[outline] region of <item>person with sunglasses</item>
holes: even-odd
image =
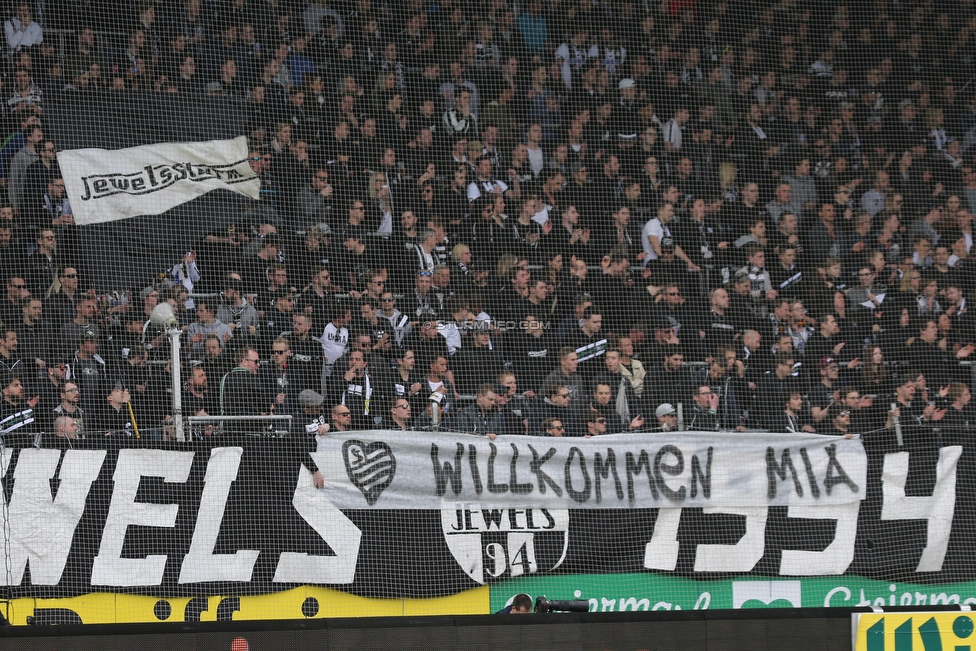
[[[563,436],[576,437],[585,435],[585,429],[578,416],[578,410],[572,405],[571,390],[565,383],[557,382],[548,386],[548,390],[544,395],[543,401],[535,406],[534,410],[529,415],[529,431],[542,431],[542,424],[548,419],[558,420],[564,427]]]
[[[561,437],[565,436],[565,427],[559,419],[555,418],[548,418],[543,420],[540,426],[540,436]]]
[[[260,359],[257,349],[245,346],[235,352],[236,366],[221,378],[219,386],[219,406],[221,415],[230,416],[242,416],[265,415],[271,413],[275,401],[273,396],[269,396],[266,390],[266,386],[259,377]],[[256,421],[244,423],[228,423],[223,426],[222,432],[245,433],[251,435],[265,435],[269,432],[267,422]]]
[[[261,367],[259,371],[259,378],[269,396],[273,397],[275,406],[274,411],[276,415],[297,414],[297,398],[302,388],[295,373],[290,368],[291,351],[288,339],[284,337],[280,337],[273,342],[271,350],[271,363]]]
[[[414,429],[411,420],[412,416],[410,403],[408,399],[400,397],[396,399],[394,404],[391,408],[391,419],[392,421],[391,428],[396,431],[410,431]]]
[[[607,418],[598,412],[587,414],[585,421],[586,431],[585,437],[588,438],[595,436],[603,435],[608,433],[608,423]]]
[[[853,438],[855,433],[851,425],[852,411],[848,408],[838,403],[831,408],[831,421],[830,426],[821,431],[823,434],[840,436],[849,439]]]

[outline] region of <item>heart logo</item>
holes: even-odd
[[[376,442],[368,444],[358,440],[348,440],[343,443],[342,451],[346,469],[350,480],[363,494],[367,502],[371,506],[375,505],[381,494],[391,483],[394,477],[396,469],[396,460],[390,447],[385,442]]]

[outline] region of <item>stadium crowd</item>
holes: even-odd
[[[976,202],[976,93],[972,87],[976,45],[974,3],[917,2],[515,1],[256,0],[46,3],[38,0],[9,7],[0,176],[6,198],[0,209],[2,428],[5,437],[131,435],[139,425],[153,436],[170,436],[169,343],[148,317],[159,301],[171,302],[184,329],[184,414],[291,414],[310,436],[362,428],[445,429],[487,435],[583,436],[657,429],[695,429],[803,431],[851,436],[905,423],[972,427],[969,361],[976,350],[972,221]],[[124,259],[93,262],[118,268],[116,291],[96,294],[85,280],[91,258],[81,248],[43,110],[46,99],[65,93],[125,93],[135,91],[215,96],[247,107],[250,167],[262,179],[261,198],[230,228],[211,232],[155,285],[132,289]]]

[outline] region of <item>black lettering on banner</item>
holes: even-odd
[[[532,445],[528,446],[533,455],[533,459],[530,465],[530,469],[536,476],[540,494],[545,494],[547,484],[551,487],[553,491],[558,497],[562,497],[562,489],[552,478],[541,469],[542,465],[556,454],[556,448],[550,448],[544,456],[540,457],[535,449]]]
[[[493,443],[489,443],[491,450],[488,463],[487,484],[488,491],[491,493],[505,493],[509,491],[509,487],[507,483],[496,484],[494,481],[495,474],[494,469],[494,465],[497,454],[497,446]]]
[[[460,508],[455,511],[456,522],[451,526],[452,530],[457,531],[461,531],[464,529],[463,522],[463,512]]]
[[[442,466],[438,458],[439,449],[436,444],[432,444],[431,451],[431,457],[436,486],[436,493],[439,497],[445,495],[447,482],[450,481],[452,490],[455,495],[459,494],[462,489],[461,463],[464,452],[464,447],[462,443],[457,443],[457,450],[453,466],[449,461],[445,461]]]
[[[255,180],[254,176],[244,177],[236,167],[246,161],[237,161],[229,164],[213,165],[197,165],[187,162],[168,165],[147,166],[136,172],[127,174],[123,172],[85,176],[80,179],[85,188],[80,200],[85,201],[104,198],[118,194],[143,195],[163,190],[180,181],[186,180],[197,182],[216,180],[231,184]]]
[[[648,480],[649,488],[655,501],[659,499],[660,496],[652,474],[648,452],[642,449],[635,461],[635,455],[629,451],[625,453],[625,464],[627,479],[627,493],[628,499],[632,504],[635,500],[635,494],[633,480],[634,475],[638,475],[645,470]]]
[[[796,469],[792,461],[789,448],[784,449],[781,454],[781,458],[780,463],[777,463],[774,447],[767,447],[766,454],[767,475],[768,483],[767,495],[768,499],[772,500],[776,498],[778,487],[777,477],[780,480],[786,480],[787,476],[787,469],[791,473],[793,482],[798,496],[803,497],[803,489]]]
[[[493,524],[496,530],[501,530],[501,522],[503,510],[501,509],[482,509],[481,511],[485,524],[486,530],[490,530]]]
[[[623,488],[618,473],[616,465],[616,456],[613,449],[608,448],[605,463],[599,452],[595,453],[594,460],[594,472],[596,503],[602,503],[602,496],[601,479],[609,479],[610,472],[612,473],[618,500],[623,500]]]
[[[555,518],[551,514],[547,509],[541,509],[541,512],[546,519],[548,523],[541,528],[545,530],[550,530],[555,528],[556,524]]]
[[[480,496],[483,492],[483,487],[480,475],[480,471],[477,465],[477,449],[475,445],[469,443],[468,450],[468,458],[473,482],[476,494]]]
[[[836,444],[825,446],[825,450],[828,456],[828,464],[824,480],[824,486],[829,497],[834,486],[838,484],[844,484],[848,486],[853,493],[859,493],[859,488],[847,474],[836,458]]]
[[[513,442],[511,445],[513,451],[513,455],[510,464],[510,489],[513,494],[526,494],[531,493],[534,487],[531,482],[521,484],[517,482],[517,471],[516,466],[519,455],[518,448]]]
[[[520,509],[509,509],[508,512],[510,530],[514,531],[518,530],[522,530],[526,528],[518,525],[518,520],[517,518],[518,514],[524,511]]]
[[[804,466],[812,497],[816,498],[820,498],[820,489],[806,448],[801,448],[799,450]]]
[[[564,476],[567,493],[575,502],[582,503],[587,501],[591,498],[592,485],[592,481],[587,468],[584,452],[575,446],[570,448],[569,454],[564,467]],[[573,462],[577,455],[579,458],[579,464],[584,480],[584,487],[582,491],[575,490],[572,483],[571,471]]]
[[[671,476],[679,476],[684,470],[684,459],[681,450],[677,447],[673,445],[665,445],[655,454],[653,473],[662,494],[668,499],[675,502],[682,502],[686,499],[687,489],[684,485],[677,490],[671,489],[666,483],[661,473],[664,473]],[[664,457],[669,454],[675,456],[677,462],[672,465],[663,462]]]
[[[713,447],[709,446],[707,449],[707,454],[705,472],[703,473],[699,459],[696,455],[692,455],[691,468],[691,484],[690,497],[693,499],[697,497],[699,480],[700,481],[702,494],[703,498],[709,499],[711,495],[711,468],[713,457]]]

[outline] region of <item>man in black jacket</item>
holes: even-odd
[[[237,352],[237,365],[221,379],[219,395],[221,415],[230,416],[243,416],[266,415],[271,410],[271,401],[258,377],[259,361],[259,354],[254,348],[246,347]],[[238,422],[225,423],[222,431],[245,433],[258,436],[269,430],[267,426],[258,421],[254,424]]]

